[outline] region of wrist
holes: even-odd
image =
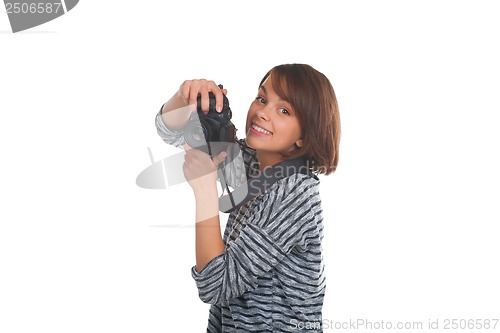
[[[198,188],[194,191],[196,206],[196,222],[206,221],[214,217],[219,217],[219,212],[218,195],[216,186],[204,189]]]
[[[182,106],[174,107],[167,102],[162,106],[161,111],[161,116],[164,123],[169,129],[175,130],[179,130],[183,128],[186,124],[190,117],[191,112],[189,106]]]
[[[198,199],[217,198],[218,196],[217,187],[215,182],[207,182],[205,183],[199,183],[195,185],[197,186],[192,187],[195,198]]]

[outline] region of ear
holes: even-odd
[[[295,143],[295,144],[298,148],[302,148],[303,144],[303,142],[302,138],[299,138]]]

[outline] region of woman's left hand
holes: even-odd
[[[184,158],[183,172],[186,179],[195,192],[197,191],[201,191],[213,188],[216,184],[217,178],[217,169],[219,164],[224,160],[228,153],[223,152],[212,158],[204,152],[198,149],[194,149],[186,144],[184,146],[186,154]]]

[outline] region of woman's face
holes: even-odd
[[[276,158],[281,158],[281,154],[290,152],[297,149],[297,146],[302,146],[301,133],[301,129],[297,115],[291,106],[287,102],[282,100],[275,92],[271,83],[270,77],[268,77],[259,89],[257,97],[252,103],[247,114],[246,129],[246,141],[249,146],[261,153],[266,153],[266,155],[275,155]]]

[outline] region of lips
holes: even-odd
[[[266,135],[270,135],[274,134],[270,131],[254,123],[252,123],[251,126],[252,129],[262,134]]]

